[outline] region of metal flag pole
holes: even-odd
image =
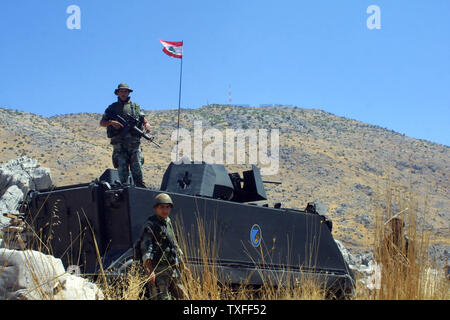
[[[181,100],[182,82],[182,76],[183,60],[183,56],[181,57],[180,68],[180,79],[179,84],[180,82],[179,89],[179,95],[178,112],[178,116],[177,133],[177,137],[176,156],[176,161],[178,161],[178,150],[179,138],[180,120],[181,104]]]

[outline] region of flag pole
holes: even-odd
[[[178,150],[179,138],[180,120],[181,104],[181,100],[182,82],[182,76],[183,60],[183,56],[179,59],[181,59],[180,66],[180,74],[179,89],[179,93],[178,112],[178,116],[177,133],[177,137],[176,156],[176,161],[178,161]]]

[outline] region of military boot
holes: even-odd
[[[141,179],[140,181],[136,181],[135,184],[136,187],[144,188],[148,188],[147,187],[143,181]]]

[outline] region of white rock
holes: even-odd
[[[5,299],[47,299],[52,297],[54,282],[57,278],[66,272],[60,259],[34,251],[29,250],[25,251],[20,251],[5,249],[0,249],[0,263],[3,267],[0,277],[0,298]]]
[[[350,267],[354,265],[355,259],[350,253],[339,240],[335,239],[335,241],[338,247],[342,254],[344,259]]]
[[[347,263],[352,271],[360,273],[363,277],[360,280],[367,288],[371,290],[380,288],[381,274],[381,266],[374,261],[373,260],[369,260],[367,265],[363,264],[361,257],[357,258],[352,255],[344,246],[340,241],[335,239],[337,245],[342,254],[344,259]],[[364,260],[368,258],[366,256]]]
[[[11,160],[4,164],[0,165],[0,194],[9,187],[16,184],[24,193],[31,189],[40,190],[51,188],[52,184],[50,169],[41,167],[37,160],[31,159],[26,156],[17,159]]]
[[[362,283],[365,284],[368,289],[372,290],[376,289],[380,289],[381,283],[381,274],[382,266],[373,261],[369,261],[369,266],[361,273],[365,274],[366,278],[361,280]]]
[[[19,203],[19,202],[23,200],[23,192],[15,185],[11,185],[5,192],[2,196],[0,202],[0,211],[2,214],[5,213],[13,213],[17,211],[17,207]]]
[[[52,185],[50,169],[41,167],[39,163],[35,160],[24,156],[23,157],[9,161],[1,165],[0,166],[0,224],[6,225],[10,222],[8,218],[3,217],[3,213],[16,213],[20,202],[28,191],[33,189],[38,190],[49,189]]]
[[[95,284],[91,283],[85,279],[66,273],[61,260],[49,255],[46,255],[40,252],[28,250],[26,251],[20,251],[5,249],[0,249],[0,266],[2,266],[0,273],[0,299],[18,299],[31,300],[54,299],[75,300],[98,299],[103,299],[103,295],[101,291]]]
[[[104,296],[102,292],[96,285],[81,277],[80,277],[67,273],[58,279],[58,283],[54,290],[54,300],[103,300]]]

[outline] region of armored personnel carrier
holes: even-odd
[[[267,200],[265,188],[259,169],[254,166],[241,177],[239,173],[228,173],[223,165],[191,162],[178,164],[171,163],[166,170],[159,190],[135,187],[130,179],[130,184],[120,184],[116,170],[108,169],[97,179],[90,183],[60,187],[45,191],[30,191],[22,208],[26,220],[40,240],[35,242],[34,246],[46,246],[54,256],[61,258],[65,266],[76,265],[86,274],[97,274],[100,269],[113,276],[122,270],[133,260],[133,244],[138,240],[144,221],[153,214],[152,207],[154,197],[161,192],[169,193],[175,205],[170,215],[175,227],[188,244],[185,254],[185,262],[190,268],[201,270],[207,264],[215,266],[220,282],[234,284],[246,283],[257,286],[266,283],[280,284],[301,279],[306,275],[314,275],[330,290],[339,295],[346,295],[354,291],[354,277],[332,237],[332,223],[324,216],[317,213],[313,204],[308,204],[304,210],[285,208],[278,202],[272,206],[260,203]],[[201,248],[205,240],[215,248],[206,260]]]

